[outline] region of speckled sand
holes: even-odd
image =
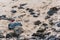
[[[41,26],[43,23],[47,23],[48,24],[48,29],[47,28],[45,32],[51,32],[51,34],[50,35],[57,35],[58,36],[60,35],[60,32],[57,33],[57,32],[55,32],[52,30],[52,28],[58,29],[58,28],[60,29],[59,27],[55,27],[55,25],[52,26],[52,25],[49,24],[49,20],[51,20],[52,19],[55,24],[55,23],[60,21],[60,10],[57,12],[57,14],[55,14],[54,15],[50,17],[50,19],[48,19],[47,20],[45,18],[47,16],[47,13],[51,7],[52,8],[52,7],[57,7],[57,8],[60,8],[60,0],[15,0],[13,1],[13,0],[0,0],[0,17],[1,15],[6,15],[7,18],[14,18],[15,20],[14,22],[21,22],[23,26],[22,27],[24,31],[21,35],[23,35],[24,37],[26,37],[26,38],[31,38],[32,36],[31,36],[33,33],[36,33],[37,30],[41,27],[41,28],[44,28],[44,26]],[[6,36],[6,33],[13,32],[13,30],[12,31],[8,29],[8,24],[11,23],[10,21],[7,20],[4,20],[2,19],[2,20],[0,20],[0,30],[6,31],[4,32],[4,35]],[[31,9],[34,9],[34,11],[35,13],[39,13],[40,15],[38,17],[34,17],[32,15],[30,15],[30,12],[26,11],[27,8],[31,8]],[[38,26],[38,25],[34,25],[34,23],[35,21],[40,20],[41,21],[41,24]],[[24,9],[18,9],[19,6],[20,6],[20,4],[23,4],[26,3],[27,5],[23,6]],[[13,9],[16,10],[17,12],[13,14],[13,13],[11,13],[11,10],[13,10]],[[20,15],[25,15],[22,17],[18,18],[18,16],[20,16]],[[12,8],[13,6],[18,6],[16,8]],[[28,20],[28,22],[26,22]],[[14,17],[15,17],[15,18]],[[28,36],[29,35],[29,36]]]

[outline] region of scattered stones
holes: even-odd
[[[31,36],[39,37],[44,39],[45,38],[44,34],[37,33],[33,33],[33,35]]]
[[[27,11],[32,13],[34,10],[35,9],[28,8],[26,9]]]
[[[32,36],[37,37],[41,38],[39,39],[44,39],[46,35],[50,34],[48,33],[43,33],[47,30],[45,28],[43,29],[39,28],[35,34],[34,32]]]
[[[45,0],[46,1],[42,0],[44,1],[38,0],[33,0],[35,1],[31,0],[27,1],[28,0],[21,0],[23,1],[19,0],[11,0],[13,1],[9,0],[5,0],[7,1],[2,1],[0,4],[0,15],[3,15],[1,16],[0,17],[0,19],[5,19],[3,21],[3,23],[1,23],[2,20],[0,20],[0,24],[1,26],[2,24],[1,28],[1,29],[5,28],[3,29],[6,30],[4,33],[1,32],[0,30],[1,33],[0,34],[0,38],[5,38],[3,37],[7,38],[13,38],[11,37],[16,38],[18,39],[16,40],[20,40],[18,38],[20,38],[23,34],[23,38],[21,40],[31,40],[27,38],[32,37],[31,36],[31,35],[36,38],[30,39],[32,40],[45,40],[46,39],[47,40],[60,40],[60,39],[57,38],[57,39],[56,38],[56,36],[52,36],[54,37],[50,36],[53,35],[54,32],[56,35],[60,33],[60,22],[55,24],[54,22],[54,18],[55,16],[58,21],[60,20],[59,17],[60,13],[59,15],[60,12],[59,11],[60,7],[58,10],[58,7],[54,7],[54,6],[58,6],[60,5],[60,4],[59,3],[59,1],[57,0],[56,3],[55,2],[55,0],[52,1],[52,0],[51,1],[47,0],[49,1]],[[3,35],[1,34],[4,34],[5,33],[6,33],[6,37]],[[49,20],[52,18],[53,21]],[[8,29],[4,29],[6,28],[5,27],[7,28],[8,25]],[[13,31],[11,34],[10,31]],[[7,22],[4,21],[5,20],[7,20]],[[55,27],[54,28],[54,29],[51,28]],[[26,38],[24,39],[25,36]],[[55,4],[56,4],[56,5],[53,5]],[[47,11],[47,15],[46,13]],[[9,40],[11,39],[7,39]],[[51,2],[53,3],[50,3]],[[41,5],[38,5],[39,4]],[[52,5],[49,5],[50,4]],[[59,4],[59,5],[58,5],[57,4]],[[33,22],[34,21],[36,22]]]

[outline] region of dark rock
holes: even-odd
[[[51,16],[55,13],[57,13],[58,9],[55,7],[54,7],[50,8],[50,10],[46,13],[50,16]]]
[[[6,18],[6,15],[2,15],[2,17]]]
[[[49,24],[44,23],[41,25],[46,26]]]
[[[60,40],[60,36],[58,39],[58,37],[54,40]]]
[[[26,10],[32,13],[34,10],[29,8],[26,9]]]
[[[1,17],[0,15],[0,19],[5,19],[6,17],[6,15],[2,15]]]
[[[56,40],[56,37],[55,36],[51,36],[46,39],[48,40]]]
[[[33,33],[33,35],[31,36],[39,37],[44,39],[45,38],[44,34],[39,34],[41,33],[37,34],[39,33]]]
[[[11,33],[12,37],[19,37],[19,34],[13,33]]]
[[[54,25],[54,23],[53,22],[49,22],[50,25]]]
[[[35,17],[39,17],[40,13],[38,12],[37,12],[31,16]],[[33,11],[32,13],[34,13]]]
[[[12,35],[10,34],[6,34],[6,38],[12,38]]]
[[[16,8],[18,6],[14,6],[11,8]]]
[[[36,32],[35,34],[34,32],[32,36],[37,36]]]
[[[21,5],[17,8],[20,9],[24,9],[23,5],[24,6],[28,4],[26,3],[22,4],[19,4]]]
[[[49,19],[50,17],[51,16],[46,16],[45,19]]]
[[[20,34],[17,34],[13,32],[6,34],[6,38],[10,38],[14,37],[18,38]]]
[[[22,4],[20,4],[20,6],[24,6],[28,4],[26,3]]]
[[[11,21],[12,20],[16,20],[12,18],[6,18],[5,20]]]
[[[43,34],[48,35],[52,33],[50,32],[46,33]]]
[[[40,14],[36,14],[36,16],[34,13],[33,17],[38,17],[39,15]]]
[[[29,14],[33,15],[36,13],[32,12]]]
[[[12,23],[8,24],[8,27],[10,30],[13,29],[18,26],[22,26],[22,24],[17,22],[16,23]]]
[[[54,25],[53,19],[51,19],[50,21],[49,19],[49,24],[52,25]]]
[[[58,23],[57,26],[60,27],[60,23]]]
[[[29,10],[31,8],[26,8],[26,10]]]
[[[15,10],[11,10],[12,13],[16,13],[18,11]]]
[[[24,9],[24,8],[20,6],[20,7],[17,8],[19,9]]]
[[[14,33],[19,34],[23,33],[23,29],[21,28],[17,28],[19,29],[14,29]]]
[[[40,29],[36,31],[39,32],[40,32],[40,33],[45,31],[47,29]]]
[[[38,25],[41,24],[40,20],[38,20],[34,22],[34,25]]]
[[[34,10],[33,9],[29,9],[29,12],[33,12]]]
[[[1,35],[0,34],[0,38],[5,38],[5,36]]]

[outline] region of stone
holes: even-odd
[[[14,23],[12,23],[8,24],[8,27],[10,30],[13,29],[18,26],[22,26],[22,24],[18,22]]]

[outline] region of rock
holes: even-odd
[[[51,36],[46,39],[48,40],[56,40],[56,37],[55,36]]]
[[[10,30],[13,29],[18,26],[22,26],[22,24],[18,22],[14,22],[16,23],[12,23],[8,24],[8,27]]]
[[[41,24],[40,20],[38,20],[34,22],[34,25],[38,25]]]
[[[11,10],[12,13],[16,13],[18,11],[15,10]]]
[[[0,38],[5,38],[5,36],[1,35],[0,34]]]
[[[60,23],[58,23],[57,26],[60,27]]]
[[[21,28],[15,28],[14,31],[14,33],[19,34],[23,33],[23,29]]]
[[[49,24],[44,23],[41,25],[46,26]]]
[[[50,16],[51,16],[55,13],[57,13],[58,9],[55,7],[54,7],[50,8],[50,10],[46,13]]]
[[[6,34],[6,38],[12,38],[12,36],[9,32],[9,34]]]
[[[19,37],[19,34],[13,33],[12,32],[12,36],[15,37]]]
[[[37,33],[33,33],[33,35],[31,36],[43,38],[44,40],[45,36],[44,34]]]

